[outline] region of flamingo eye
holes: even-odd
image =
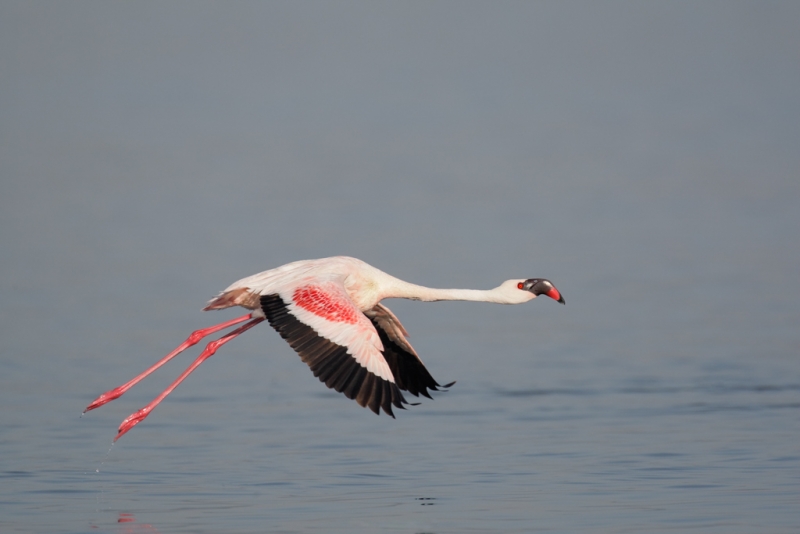
[[[524,284],[521,282],[517,284],[518,289],[520,289],[520,290],[524,288]]]

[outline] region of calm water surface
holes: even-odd
[[[4,530],[64,532],[312,532],[495,532],[620,531],[791,532],[797,524],[799,387],[791,358],[735,354],[735,346],[717,358],[689,352],[676,356],[646,357],[633,365],[627,356],[573,342],[568,327],[556,328],[551,347],[536,348],[531,335],[514,332],[536,318],[547,328],[560,321],[569,324],[570,308],[537,301],[529,309],[501,310],[508,322],[493,320],[492,306],[446,305],[460,321],[478,328],[437,328],[435,312],[424,319],[433,324],[412,330],[433,372],[444,380],[460,379],[452,390],[398,415],[397,420],[376,416],[323,389],[269,328],[261,328],[210,360],[145,422],[107,451],[118,421],[158,392],[179,370],[175,363],[116,402],[78,419],[79,410],[99,390],[128,378],[134,364],[103,365],[107,372],[71,369],[55,360],[60,376],[19,381],[43,384],[38,390],[28,386],[3,395],[14,407],[3,430],[4,464],[2,497]]]
[[[797,3],[669,5],[573,3],[441,4],[203,4],[2,4],[0,15],[0,532],[107,533],[305,533],[626,532],[791,533],[800,531],[800,131]],[[291,261],[338,254],[354,255],[403,279],[429,286],[491,288],[507,278],[548,276],[566,296],[566,307],[543,298],[523,306],[389,301],[434,377],[455,387],[392,418],[377,416],[323,387],[272,329],[261,325],[222,348],[137,427],[111,447],[120,420],[155,397],[200,351],[196,346],[111,404],[80,417],[81,410],[98,394],[133,377],[181,342],[194,329],[234,317],[234,312],[199,313],[206,300],[238,278]]]

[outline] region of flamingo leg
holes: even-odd
[[[233,319],[217,325],[195,331],[180,345],[155,364],[131,380],[122,385],[117,387],[102,394],[86,407],[84,413],[99,407],[121,396],[128,390],[143,379],[182,352],[195,344],[205,337],[218,331],[242,322],[251,318],[251,313],[243,316]]]
[[[254,319],[216,340],[209,342],[205,349],[189,367],[169,386],[146,406],[138,410],[124,419],[119,428],[118,433],[114,440],[115,441],[148,416],[151,411],[165,398],[191,373],[201,364],[215,353],[218,348],[234,338],[266,319],[262,317]]]

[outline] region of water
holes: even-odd
[[[0,532],[413,532],[653,532],[788,533],[800,530],[800,333],[800,248],[796,234],[800,225],[800,75],[796,67],[798,9],[794,3],[761,6],[708,2],[701,5],[559,4],[483,5],[299,4],[112,6],[3,4],[0,15],[0,330]],[[199,313],[205,301],[236,279],[295,259],[350,254],[411,282],[440,287],[493,287],[506,278],[545,276],[564,293],[566,307],[543,298],[523,306],[389,301],[436,380],[457,385],[392,418],[377,416],[323,387],[272,329],[263,324],[221,348],[146,419],[111,447],[118,423],[165,388],[202,349],[195,346],[111,404],[79,417],[93,397],[131,378],[179,344],[192,330],[236,316],[237,312]]]

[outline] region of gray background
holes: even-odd
[[[726,2],[329,2],[263,3],[136,2],[0,3],[0,472],[0,526],[4,532],[471,532],[660,532],[796,532],[799,526],[800,315],[800,3]],[[199,314],[206,300],[238,278],[294,260],[341,254],[356,256],[400,278],[429,286],[489,288],[512,277],[548,276],[567,298],[565,308],[542,299],[518,308],[484,304],[388,302],[412,334],[411,340],[438,381],[459,380],[453,390],[389,420],[325,389],[268,326],[261,326],[225,347],[106,455],[119,420],[155,396],[194,357],[186,355],[111,404],[78,420],[79,411],[96,395],[132,377],[178,344],[191,330],[235,316],[231,313]]]

